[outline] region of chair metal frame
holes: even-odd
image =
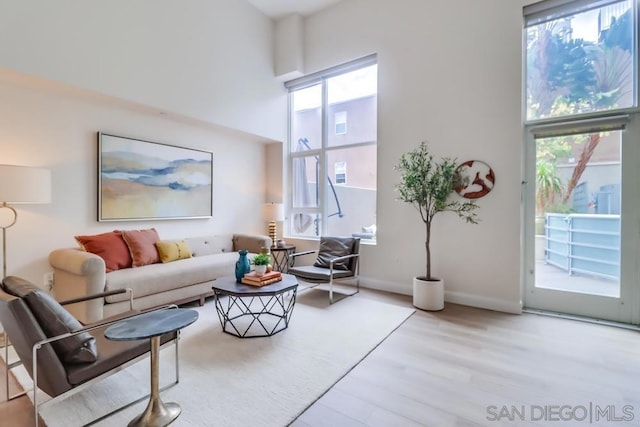
[[[5,395],[8,401],[9,401],[27,394],[29,390],[24,390],[14,395],[10,395],[9,378],[10,370],[14,368],[22,365],[22,361],[18,360],[9,364],[9,350],[10,342],[7,333],[3,329],[2,334],[4,345],[4,358],[6,367],[5,372]],[[110,291],[62,301],[58,303],[63,306],[79,302],[125,293],[129,293],[129,301],[130,311],[133,311],[133,292],[131,288],[124,289],[118,289]],[[101,326],[98,322],[94,326]]]
[[[121,317],[111,320],[97,322],[72,333],[67,333],[36,342],[32,347],[32,375],[33,386],[32,390],[25,390],[12,396],[9,395],[9,370],[22,364],[20,360],[8,364],[8,348],[9,344],[7,332],[3,331],[5,342],[5,358],[7,365],[5,372],[6,392],[7,400],[12,400],[18,397],[25,395],[31,391],[33,392],[34,420],[35,427],[39,427],[39,408],[64,399],[87,388],[103,379],[115,374],[140,361],[149,357],[150,352],[148,351],[120,365],[42,403],[38,404],[38,352],[45,345],[86,332],[105,327],[142,314],[155,311],[178,308],[174,303],[139,312],[133,312],[128,316]],[[175,337],[163,344],[160,348],[163,349],[175,343],[175,381],[162,386],[158,391],[163,391],[179,383],[179,346],[180,330],[176,330]],[[65,305],[101,297],[129,292],[130,309],[133,310],[133,298],[131,289],[120,289],[59,302],[61,305]],[[135,400],[117,408],[89,422],[86,426],[95,424],[150,397],[149,393]]]
[[[359,270],[360,266],[359,259],[360,253],[356,254],[351,254],[334,258],[329,261],[329,279],[328,281],[317,279],[310,279],[305,277],[297,276],[300,279],[308,283],[314,284],[311,288],[321,284],[328,284],[329,288],[329,300],[332,305],[334,301],[333,294],[333,287],[334,281],[351,280],[356,280],[356,291],[345,295],[350,296],[359,293]],[[355,272],[353,276],[351,276],[340,278],[334,278],[334,263],[347,260],[353,258],[357,258],[355,262],[356,262]],[[292,254],[290,256],[295,263],[295,258],[299,256],[307,255],[319,252],[319,249],[315,249]],[[336,270],[340,272],[345,270]]]

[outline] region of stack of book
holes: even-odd
[[[245,274],[241,281],[241,283],[248,285],[255,286],[263,286],[277,282],[282,280],[282,276],[281,272],[277,271],[273,271],[266,273],[262,275],[258,275],[253,271]]]

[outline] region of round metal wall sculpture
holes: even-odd
[[[490,166],[483,162],[478,160],[469,160],[459,165],[456,170],[455,184],[454,189],[460,196],[469,199],[475,199],[480,198],[488,194],[492,189],[495,183],[495,175]]]

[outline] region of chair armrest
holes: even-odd
[[[133,313],[129,316],[119,317],[113,320],[101,322],[84,327],[76,331],[63,334],[52,337],[36,342],[33,346],[34,356],[37,350],[41,348],[43,345],[57,341],[86,332],[89,332],[96,329],[111,325],[130,318],[146,313],[168,309],[174,309],[178,306],[174,304],[159,307],[146,311]]]
[[[334,266],[334,262],[337,262],[352,258],[359,258],[359,253],[357,254],[351,254],[339,257],[332,258],[329,262],[329,272],[330,276],[333,276]],[[355,276],[356,274],[356,277],[359,273],[359,266],[357,263],[356,268]]]
[[[356,257],[359,257],[360,254],[350,254],[348,255],[337,257],[330,259],[330,264],[334,264],[332,263],[337,262],[344,260]]]
[[[94,299],[128,292],[132,295],[132,291],[131,287],[126,289],[118,289],[110,291],[98,293],[81,297],[60,301],[58,302],[62,305],[67,305],[90,300]]]
[[[131,310],[127,312],[117,314],[104,319],[99,320],[86,326],[95,327],[108,325],[137,316],[138,315],[164,309],[171,309],[179,307],[175,304],[169,304],[161,306],[140,310]]]
[[[311,250],[299,252],[294,253],[289,255],[289,258],[294,258],[298,256],[308,255],[309,254],[316,253],[318,252],[317,248],[316,250]]]

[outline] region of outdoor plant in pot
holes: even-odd
[[[396,185],[400,200],[410,204],[416,208],[425,226],[426,275],[415,277],[413,281],[413,305],[424,310],[440,310],[444,308],[444,281],[432,276],[431,254],[430,245],[433,220],[438,213],[445,212],[453,212],[469,223],[478,223],[475,211],[479,206],[473,201],[466,201],[456,200],[457,195],[453,196],[456,180],[457,160],[447,157],[442,158],[437,162],[429,152],[427,142],[422,142],[416,149],[403,154],[395,168],[401,175],[400,183]]]
[[[271,257],[269,253],[260,253],[253,258],[252,262],[254,265],[256,274],[261,275],[265,274],[268,266],[271,261]]]

